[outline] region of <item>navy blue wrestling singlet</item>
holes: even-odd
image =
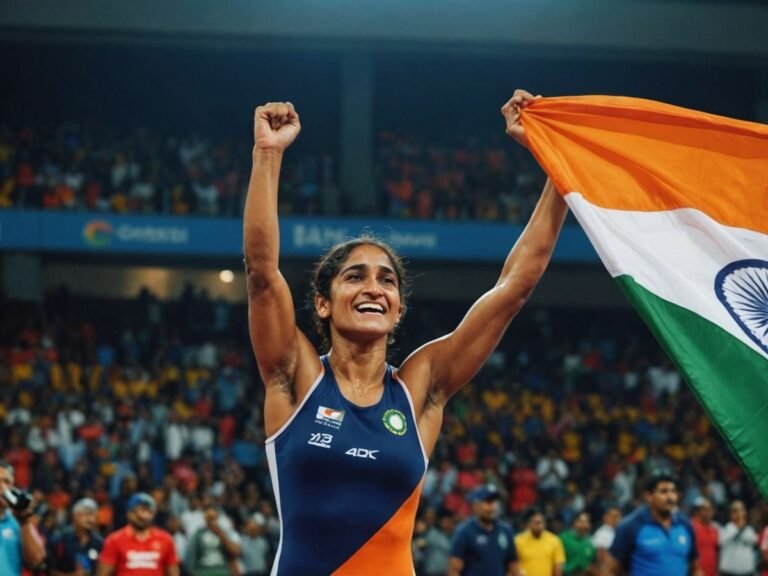
[[[324,369],[294,414],[279,431],[265,442],[281,526],[281,536],[272,576],[413,576],[411,540],[427,459],[417,430],[412,401],[406,387],[394,374],[392,366],[387,366],[383,396],[377,404],[367,407],[355,406],[341,394],[327,357],[320,358]]]

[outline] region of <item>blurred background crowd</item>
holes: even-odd
[[[125,524],[126,502],[137,490],[151,493],[158,505],[157,523],[175,535],[179,557],[185,558],[185,544],[204,526],[205,510],[213,507],[227,528],[263,541],[263,561],[267,566],[280,534],[265,454],[262,412],[263,391],[247,341],[245,308],[212,298],[189,287],[178,300],[162,302],[146,290],[134,300],[116,301],[74,295],[63,287],[47,295],[43,305],[4,301],[0,330],[0,441],[3,457],[14,466],[16,484],[36,495],[41,533],[47,537],[69,522],[72,503],[85,496],[97,502],[96,529],[105,535]],[[449,405],[444,432],[432,457],[424,483],[416,540],[430,530],[443,530],[448,538],[455,525],[473,514],[467,495],[479,486],[494,485],[500,496],[500,515],[523,530],[522,515],[534,506],[540,509],[555,534],[569,528],[582,512],[596,529],[608,509],[628,512],[642,501],[642,481],[657,468],[672,469],[680,480],[680,509],[690,513],[703,497],[711,501],[716,519],[725,521],[732,500],[744,501],[750,523],[757,529],[766,525],[768,510],[673,367],[660,354],[647,331],[628,315],[617,331],[617,312],[591,314],[587,330],[585,312],[532,308],[524,313],[482,372]],[[461,313],[461,304],[447,306],[415,301],[393,355],[448,329]]]
[[[150,214],[237,217],[241,214],[250,172],[249,142],[205,139],[196,134],[183,137],[165,136],[140,128],[122,134],[114,129],[67,124],[50,130],[28,127],[13,130],[0,126],[0,208],[106,212],[118,214]],[[379,134],[375,165],[378,193],[376,216],[425,220],[474,220],[520,223],[528,220],[545,178],[531,156],[501,140],[497,134],[469,137],[460,142],[442,142],[383,131]],[[285,215],[342,215],[351,213],[339,188],[336,159],[329,153],[299,155],[289,154],[281,177],[280,210]]]

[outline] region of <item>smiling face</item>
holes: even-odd
[[[329,320],[331,328],[331,340],[339,336],[355,341],[374,341],[382,338],[386,339],[399,320],[403,310],[400,293],[399,279],[394,265],[388,254],[377,246],[365,244],[353,249],[331,282],[329,299],[318,293],[315,298],[316,313],[322,320]]]
[[[403,261],[393,249],[386,243],[373,236],[364,234],[358,237],[333,246],[320,260],[315,267],[311,287],[310,304],[313,309],[313,321],[316,332],[320,337],[322,350],[328,351],[331,347],[332,332],[330,315],[323,310],[323,318],[319,310],[324,308],[323,304],[331,301],[333,284],[346,265],[354,251],[362,247],[377,248],[385,253],[389,260],[389,267],[395,271],[402,310],[400,316],[400,321],[407,306],[408,282]],[[389,333],[386,343],[390,344],[394,342],[394,329]]]

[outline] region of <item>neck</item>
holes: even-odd
[[[671,524],[672,518],[672,512],[663,512],[655,510],[651,508],[650,509],[652,517],[660,524],[667,527]]]
[[[151,527],[141,528],[141,529],[134,526],[130,526],[133,530],[135,536],[140,540],[146,539],[149,535],[149,532]]]
[[[386,347],[378,347],[366,350],[352,347],[346,344],[334,345],[328,356],[330,364],[339,385],[354,398],[361,398],[372,391],[377,390],[383,386],[384,378],[386,371]]]
[[[477,520],[479,525],[485,529],[489,531],[493,529],[494,525],[494,521],[491,519],[487,519],[479,518],[478,516]]]

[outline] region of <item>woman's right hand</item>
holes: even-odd
[[[254,136],[255,148],[258,150],[283,152],[294,141],[301,129],[299,117],[291,103],[268,103],[256,108],[254,118]]]

